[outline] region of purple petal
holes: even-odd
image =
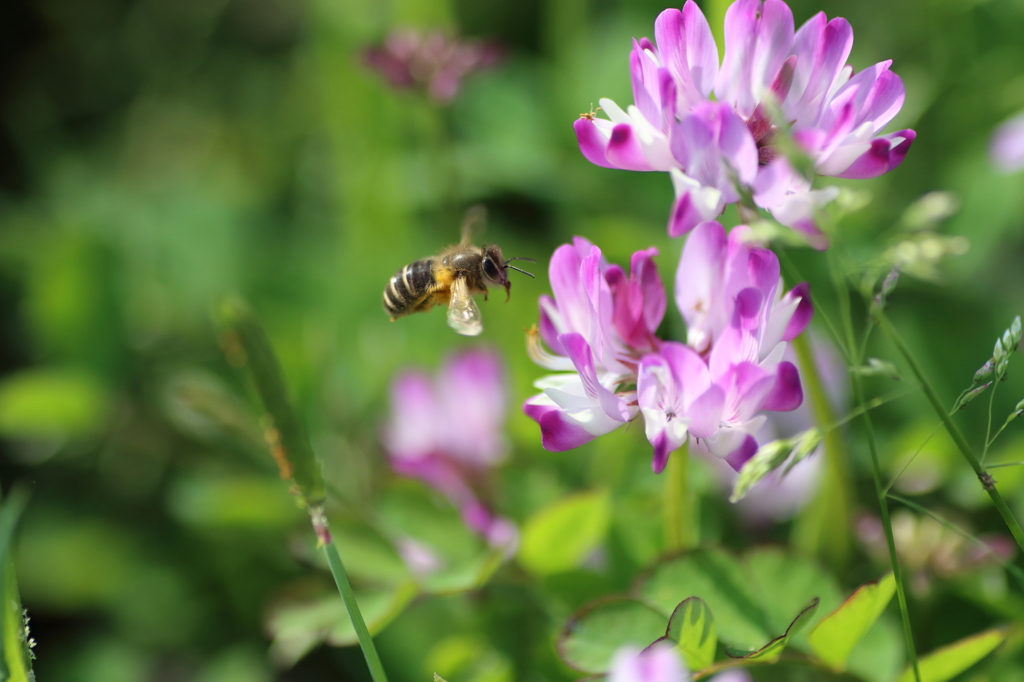
[[[712,298],[719,287],[725,265],[726,251],[726,234],[720,223],[713,221],[698,224],[686,241],[676,274],[674,290],[677,305],[692,335],[695,329],[709,331],[707,322],[712,312]],[[702,352],[705,348],[702,342],[697,349]]]
[[[631,125],[626,123],[621,123],[614,126],[608,145],[606,154],[608,161],[618,168],[637,171],[648,171],[653,170],[646,158]]]
[[[668,225],[668,233],[670,237],[677,237],[686,234],[703,221],[701,214],[695,205],[690,193],[686,192],[677,198],[674,202]]]
[[[916,131],[908,129],[873,139],[869,150],[859,157],[844,171],[834,177],[860,179],[873,178],[884,174],[899,166],[908,152],[916,136]]]
[[[782,0],[766,0],[761,9],[758,31],[757,43],[752,59],[752,84],[754,88],[767,87],[771,85],[791,50],[794,34],[794,22],[791,10]]]
[[[557,305],[553,299],[545,294],[542,294],[539,298],[539,329],[542,339],[551,352],[560,355],[565,355],[564,351],[558,341],[557,337],[560,332],[556,327],[548,311],[551,310],[557,310]]]
[[[800,406],[803,400],[803,394],[798,370],[791,362],[783,361],[778,364],[775,384],[771,392],[768,396],[762,408],[763,410],[783,412],[795,410]]]
[[[771,250],[763,248],[752,248],[747,259],[747,271],[751,282],[762,294],[766,299],[771,296],[778,285],[780,276],[780,266],[778,258]]]
[[[585,392],[589,397],[598,401],[606,415],[616,420],[624,422],[630,419],[629,410],[624,401],[602,385],[597,376],[593,353],[590,346],[581,334],[574,333],[559,335],[559,341],[576,368],[584,387]]]
[[[727,106],[723,104],[720,108],[721,116],[721,129],[719,143],[719,148],[726,161],[735,171],[741,183],[745,185],[753,184],[758,168],[758,151],[753,137],[750,130],[740,117]]]
[[[657,474],[661,473],[664,469],[667,463],[669,456],[673,450],[665,433],[663,431],[650,443],[653,447],[652,468],[653,472]]]
[[[761,0],[735,0],[726,12],[724,29],[725,43],[725,53],[715,86],[715,94],[718,100],[733,105],[741,116],[748,118],[756,105],[751,87],[751,78],[753,63],[753,52],[757,44],[756,35],[759,13],[761,9]]]
[[[617,168],[607,158],[606,153],[608,138],[600,132],[594,120],[586,118],[579,118],[573,124],[574,130],[576,134],[580,151],[587,160],[596,165],[607,168]]]
[[[725,402],[725,394],[718,385],[711,385],[703,394],[699,395],[687,409],[687,415],[690,419],[689,430],[696,438],[710,438],[718,431]]]
[[[649,249],[635,252],[632,256],[630,265],[631,279],[638,283],[643,303],[643,319],[648,329],[652,332],[656,331],[662,320],[666,309],[666,297],[664,285],[653,259],[660,254],[656,248],[650,247]]]
[[[795,311],[789,321],[783,336],[783,340],[788,342],[794,339],[806,328],[813,316],[813,306],[808,283],[804,282],[795,286],[784,298],[792,300],[799,297],[800,301]]]
[[[724,458],[732,467],[734,470],[739,471],[746,462],[755,455],[758,449],[757,441],[751,435],[747,435],[743,440],[739,447]]]
[[[760,317],[761,310],[764,300],[762,293],[756,287],[747,287],[739,292],[735,299],[735,303],[733,325],[738,327],[749,328],[756,327]]]
[[[630,55],[630,66],[633,89],[634,101],[637,107],[645,118],[656,128],[661,128],[662,122],[660,100],[656,101],[652,95],[652,91],[657,93],[659,86],[659,80],[657,75],[658,67],[649,54],[645,53],[643,47],[634,40],[634,48]]]
[[[597,437],[589,433],[580,425],[567,419],[561,410],[556,406],[530,403],[535,397],[526,401],[523,406],[524,413],[540,425],[542,437],[542,445],[548,452],[560,452],[573,449],[593,440]]]
[[[697,352],[685,344],[670,341],[663,344],[661,350],[661,356],[671,370],[681,401],[677,409],[688,412],[690,404],[707,391],[711,384],[710,374],[706,363]]]
[[[693,83],[701,98],[706,99],[710,94],[714,86],[718,71],[718,48],[706,18],[694,0],[687,0],[682,10],[687,59]]]

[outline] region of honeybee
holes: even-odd
[[[505,287],[507,301],[510,288],[507,270],[513,269],[533,278],[533,274],[511,265],[511,261],[519,260],[534,261],[530,258],[516,257],[505,259],[500,248],[495,245],[476,246],[471,243],[473,233],[486,220],[483,206],[474,206],[467,211],[462,227],[462,237],[460,243],[446,248],[434,256],[416,261],[400,269],[391,279],[383,294],[383,304],[392,321],[409,314],[426,311],[437,305],[448,303],[447,324],[458,334],[469,336],[479,335],[483,329],[480,310],[473,298],[475,294],[483,293],[487,301],[488,285]]]

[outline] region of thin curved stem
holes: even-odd
[[[883,490],[877,444],[875,437],[870,413],[865,410],[862,420],[870,454],[872,476],[877,496],[892,567],[908,655],[916,682],[921,682],[921,678],[911,624],[902,571],[897,554],[886,495]],[[839,300],[848,346],[854,352],[858,351],[850,306],[849,293],[845,276],[839,268],[834,251],[830,251],[830,268]],[[851,372],[851,381],[856,405],[864,405],[864,395],[861,377],[855,372]],[[851,367],[858,367],[864,359],[859,355],[852,358]],[[861,348],[859,352],[865,352],[867,348]]]
[[[925,377],[921,368],[908,347],[886,316],[880,315],[880,321],[885,331],[906,361],[917,378],[934,410],[943,421],[947,430],[963,456],[973,468],[981,484],[989,495],[1021,550],[1024,551],[1024,531],[1010,510],[996,486],[996,482],[975,455],[957,426],[943,406],[933,388]]]

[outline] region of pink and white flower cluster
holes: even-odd
[[[608,98],[599,100],[608,120],[587,113],[573,124],[582,154],[599,166],[640,171],[669,171],[677,194],[668,225],[669,235],[678,236],[719,215],[726,205],[751,195],[755,206],[769,210],[776,220],[807,235],[812,244],[824,249],[825,241],[814,218],[818,208],[839,194],[835,187],[812,190],[810,179],[796,169],[781,144],[787,135],[808,158],[815,174],[845,178],[874,178],[900,165],[917,134],[912,129],[877,135],[901,109],[905,95],[902,80],[889,70],[891,59],[855,73],[846,62],[853,44],[853,29],[844,18],[828,19],[820,12],[795,31],[792,12],[783,0],[736,0],[725,16],[725,53],[720,65],[718,49],[702,11],[690,0],[680,10],[666,9],[655,21],[655,43],[645,38],[635,41],[630,60],[634,102],[624,110]]]
[[[666,310],[666,293],[652,259],[658,254],[653,248],[633,253],[629,274],[604,259],[600,249],[581,237],[555,251],[548,270],[554,297],[541,296],[539,328],[530,337],[530,354],[540,366],[560,372],[535,382],[543,392],[526,400],[523,411],[541,425],[543,447],[554,452],[574,448],[643,415],[646,434],[654,450],[653,470],[661,472],[671,452],[681,447],[691,435],[737,469],[758,450],[753,435],[765,421],[762,411],[791,411],[802,403],[802,389],[796,367],[782,358],[788,343],[810,323],[812,308],[805,283],[784,294],[778,259],[770,250],[746,243],[747,228],[735,228],[728,237],[719,222],[704,222],[695,229],[686,243],[676,276],[675,301],[688,326],[687,344],[659,339],[655,334]]]
[[[505,458],[507,446],[502,432],[507,402],[507,388],[501,361],[495,353],[482,350],[470,350],[451,357],[434,379],[419,370],[407,370],[394,380],[391,391],[391,417],[386,427],[383,440],[392,469],[398,474],[423,481],[446,496],[461,512],[464,523],[496,547],[514,547],[519,532],[510,520],[495,515],[481,500],[481,491],[486,488],[489,472]]]

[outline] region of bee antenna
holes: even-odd
[[[514,266],[508,265],[506,262],[505,268],[515,270],[532,278],[536,277],[531,273]],[[526,259],[529,260],[531,259]]]
[[[525,257],[511,257],[506,260],[506,265],[510,262],[516,260],[522,260],[532,262],[536,262],[536,260],[531,258]]]

